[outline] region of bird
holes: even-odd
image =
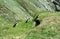
[[[13,27],[16,27],[17,23],[14,23]]]
[[[20,22],[22,21],[18,20],[15,22],[14,21],[13,27],[17,27],[15,26]]]
[[[40,24],[40,20],[36,19],[39,17],[37,15],[34,19],[35,25],[35,27],[39,25]]]
[[[37,26],[41,23],[40,22],[39,20],[35,20],[35,26]]]
[[[28,18],[25,23],[29,23],[27,22],[31,19],[29,18]]]

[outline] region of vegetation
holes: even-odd
[[[54,39],[58,38],[56,39],[60,38],[59,36],[60,34],[59,35],[60,31],[59,32],[60,28],[59,30],[60,26],[60,14],[59,16],[60,13],[58,12],[51,12],[47,11],[49,12],[45,11],[46,12],[40,12],[39,18],[37,18],[41,20],[41,24],[40,25],[36,27],[35,28],[34,23],[31,19],[28,23],[23,22],[19,22],[15,28],[13,28],[13,23],[9,22],[3,18],[1,16],[0,19],[0,25],[1,23],[0,28],[0,38],[3,38],[4,36],[4,39],[7,38],[7,39],[11,37],[12,39],[16,37],[16,38],[27,39]]]
[[[39,4],[40,2],[36,0],[29,0],[31,1],[27,0],[0,0],[0,39],[60,39],[60,12],[57,12],[53,10],[54,11],[49,11],[44,8],[44,6],[40,5],[43,7],[38,6],[41,4]],[[35,22],[32,20],[37,16],[39,17],[36,19],[40,20],[40,24],[36,27],[35,26]],[[17,22],[16,27],[13,27],[13,26],[16,21],[18,21],[20,22]],[[30,18],[27,23],[26,24],[26,20],[29,18]],[[44,0],[44,2],[45,2],[45,1]],[[37,6],[37,4],[38,4],[38,5]]]

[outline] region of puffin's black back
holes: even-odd
[[[37,26],[41,23],[40,22],[37,18],[39,17],[37,16],[34,18],[35,26]]]
[[[35,26],[37,26],[41,23],[40,22],[39,20],[35,20]]]
[[[16,27],[16,24],[18,23],[14,23],[13,27]]]

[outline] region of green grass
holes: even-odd
[[[37,27],[29,32],[28,31],[26,35],[28,35],[24,38],[27,39],[59,39],[60,37],[60,12],[41,12],[39,16],[40,18],[38,19],[42,20],[41,24]]]
[[[29,0],[21,0],[21,3],[20,0],[0,0],[0,5],[2,7],[2,9],[0,9],[0,11],[1,13],[0,14],[3,14],[0,16],[0,39],[17,39],[20,38],[20,39],[60,39],[60,12],[51,12],[51,11],[40,11],[42,9],[43,10],[42,8],[40,9],[37,8],[38,6],[37,6],[34,4],[36,2],[37,3],[37,0],[30,0],[30,1]],[[41,21],[41,24],[37,27],[34,26],[34,22],[31,20],[28,23],[25,23],[26,18],[31,18],[32,19],[32,16],[30,14],[32,14],[33,16],[35,15],[36,16],[36,15],[39,15],[38,18]],[[21,19],[22,20],[22,22],[20,22],[16,25],[16,27],[13,27],[14,23],[13,22],[15,22],[16,20]],[[11,20],[10,22],[9,20]],[[18,38],[16,38],[17,36]],[[29,13],[31,13],[29,14]],[[12,22],[12,21],[14,21]],[[7,14],[8,14],[8,15]],[[17,17],[16,17],[17,16]],[[16,17],[16,18],[15,17]]]
[[[42,20],[47,17],[50,16],[60,16],[60,12],[56,12],[46,11],[41,11],[43,12],[39,12],[39,19]]]
[[[55,21],[59,21],[60,20],[59,17],[60,17],[60,12],[50,12],[50,11],[44,11],[44,12],[41,12],[39,13],[39,18],[37,19],[42,20],[41,23],[38,27],[34,28],[35,26],[34,26],[34,22],[31,20],[28,23],[25,23],[25,21],[24,22],[19,22],[15,28],[13,28],[13,23],[9,22],[5,19],[4,18],[0,17],[1,20],[0,20],[0,36],[2,39],[3,37],[10,38],[10,37],[5,37],[10,35],[14,36],[14,37],[23,35],[22,37],[24,37],[24,39],[56,39],[57,38],[57,39],[60,38],[60,34],[59,34],[60,33],[59,31],[56,31],[60,29],[60,24],[59,23],[57,23]],[[51,18],[52,15],[54,18],[53,19],[57,19],[52,21],[53,23],[50,23],[49,20],[52,20],[48,18]],[[53,29],[50,28],[53,27]],[[48,21],[46,22],[46,20]],[[3,26],[2,24],[4,24]],[[45,24],[44,21],[45,21]],[[59,16],[57,17],[57,16]],[[40,26],[42,26],[40,27]],[[56,17],[56,18],[55,17]],[[25,34],[25,35],[24,35]],[[25,36],[25,37],[24,36]],[[12,38],[13,38],[13,37]],[[4,39],[5,39],[5,38]]]
[[[6,25],[2,26],[1,24],[0,26],[0,31],[1,29],[0,33],[0,37],[7,36],[8,35],[12,35],[17,36],[15,35],[20,35],[25,32],[26,32],[34,27],[35,26],[31,26],[33,25],[33,21],[31,21],[27,23],[23,22],[18,23],[16,27],[13,28],[13,24],[12,23],[8,23],[7,21]],[[5,22],[4,20],[3,22]],[[4,23],[0,23],[2,24]]]
[[[25,39],[59,39],[60,37],[60,24],[54,23],[52,23],[48,24],[47,22],[47,25],[41,24],[43,25],[40,25],[26,34],[27,36],[26,35]]]

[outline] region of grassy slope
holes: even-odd
[[[43,19],[41,24],[40,25],[29,32],[27,33],[25,39],[59,39],[60,37],[60,12],[56,13],[58,12],[54,13],[56,12],[44,12],[46,13],[41,13],[39,17],[42,17],[39,19]]]
[[[54,18],[54,19],[56,19],[56,21],[60,20],[60,19],[57,19],[60,18],[60,12],[46,12],[45,10],[44,12],[40,12],[39,19],[42,20],[41,24],[38,27],[34,28],[34,24],[33,24],[33,21],[30,21],[28,23],[25,23],[25,22],[21,22],[17,24],[17,26],[15,28],[13,28],[13,24],[6,21],[4,18],[0,17],[0,19],[3,19],[3,20],[0,20],[1,21],[1,25],[0,25],[0,36],[1,38],[6,37],[8,39],[9,38],[11,39],[12,38],[12,39],[16,37],[19,36],[18,38],[20,38],[20,36],[21,36],[21,39],[24,39],[23,37],[25,37],[25,39],[46,39],[46,38],[49,39],[52,38],[53,39],[59,38],[59,36],[60,34],[59,34],[59,31],[56,31],[59,30],[60,26],[59,22],[56,23],[55,20],[53,20],[54,23],[51,23],[48,21]],[[6,22],[6,24],[5,25],[3,25]],[[53,16],[53,18],[50,17]],[[53,27],[53,29],[50,28]],[[57,17],[55,18],[55,17]],[[40,27],[40,26],[42,26]],[[10,35],[12,35],[10,36]],[[55,29],[56,28],[56,29]],[[21,36],[22,35],[22,36]],[[14,37],[13,37],[14,36]],[[4,38],[5,39],[5,38]]]
[[[50,12],[50,11],[42,11],[42,12],[38,12],[38,10],[35,10],[36,8],[35,6],[33,6],[34,4],[32,5],[32,4],[29,4],[30,2],[28,0],[25,0],[25,1],[28,4],[29,7],[28,8],[30,8],[28,10],[31,9],[32,12],[33,12],[32,14],[36,14],[36,13],[39,13],[37,15],[39,15],[39,18],[38,19],[41,20],[41,24],[38,27],[35,28],[34,26],[34,22],[33,21],[29,21],[28,23],[26,23],[24,21],[17,24],[17,26],[15,28],[13,28],[13,23],[8,22],[5,18],[3,18],[0,16],[0,39],[13,39],[16,38],[17,39],[21,37],[21,39],[59,39],[60,38],[60,34],[59,34],[60,32],[59,33],[60,29],[59,29],[60,28],[60,19],[59,18],[60,18],[60,12]],[[28,17],[30,17],[30,15],[29,14],[27,14],[27,12],[26,11],[24,11],[25,9],[23,9],[23,7],[20,5],[18,3],[14,1],[13,3],[12,0],[9,1],[9,0],[7,0],[7,2],[5,1],[6,3],[3,3],[4,0],[3,0],[2,1],[0,0],[0,4],[6,5],[8,9],[10,9],[11,11],[15,12],[16,14],[19,15],[20,18],[21,18],[22,20],[26,20],[24,18],[25,17],[25,14],[26,14],[26,16],[29,15]],[[22,13],[24,13],[24,14],[20,15],[22,11]],[[32,2],[36,0],[33,0]],[[14,5],[16,5],[16,7]],[[12,8],[14,9],[12,10]],[[11,15],[9,17],[7,16],[9,18]],[[22,10],[19,10],[22,9]],[[19,7],[17,8],[17,7]],[[19,9],[19,8],[21,8]],[[13,19],[13,20],[15,20]],[[13,5],[13,6],[12,6]],[[27,7],[27,6],[26,6]],[[9,13],[9,12],[8,12]],[[26,13],[25,13],[26,12]],[[3,14],[3,13],[2,13]],[[19,14],[20,13],[20,14]],[[14,18],[14,17],[13,17]],[[3,38],[4,37],[4,38]]]
[[[13,27],[13,23],[8,22],[8,21],[1,17],[0,18],[0,37],[9,36],[7,35],[12,35],[17,36],[15,35],[20,35],[25,32],[29,30],[33,27],[35,27],[31,25],[33,25],[33,21],[27,22],[29,23],[22,22],[18,23],[16,27],[14,29]]]

